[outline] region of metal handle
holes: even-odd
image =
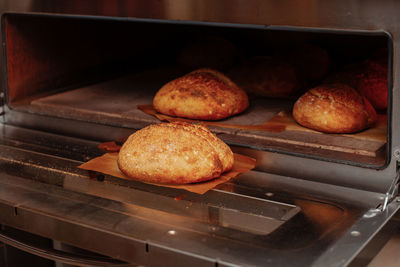
[[[67,252],[62,251],[50,248],[37,247],[30,244],[25,243],[12,237],[7,235],[0,231],[0,242],[11,246],[32,254],[54,261],[73,265],[86,267],[91,266],[101,266],[120,267],[134,266],[134,265],[117,260],[109,258],[103,257],[97,257]]]

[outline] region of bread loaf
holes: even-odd
[[[118,165],[121,171],[126,175],[135,179],[147,182],[173,184],[183,184],[204,181],[220,176],[222,173],[231,169],[234,161],[233,154],[228,145],[218,138],[204,126],[180,122],[163,123],[146,127],[132,134],[123,145],[118,156]]]
[[[376,122],[377,118],[376,112],[367,99],[359,94],[355,89],[343,84],[328,84],[315,87],[307,92],[297,100],[293,108],[293,117],[299,124],[308,128],[327,133],[351,133],[360,131],[371,126]]]
[[[245,110],[249,106],[247,94],[228,78],[221,73],[217,71],[209,69],[202,69],[191,72],[184,76],[171,81],[163,86],[156,94],[153,100],[154,107],[158,112],[169,115],[193,119],[208,120],[219,120],[239,113]]]

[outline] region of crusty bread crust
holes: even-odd
[[[173,184],[183,184],[204,181],[220,176],[222,173],[231,169],[234,161],[233,154],[229,147],[223,141],[218,138],[205,127],[201,125],[194,125],[182,122],[176,122],[172,123],[163,123],[146,127],[132,134],[122,146],[118,156],[118,165],[121,171],[126,175],[135,179],[147,182]]]
[[[231,169],[233,165],[234,161],[233,154],[231,150],[222,140],[218,138],[215,134],[211,133],[209,129],[203,125],[193,124],[188,125],[184,123],[180,123],[180,124],[186,130],[193,132],[193,134],[198,135],[209,143],[210,147],[211,145],[217,153],[220,160],[222,164],[222,172],[224,172]],[[179,124],[179,123],[175,123],[175,124]]]
[[[210,69],[201,69],[192,72],[184,76],[174,80],[164,85],[156,94],[153,100],[153,105],[158,112],[169,115],[193,119],[208,120],[219,120],[242,112],[249,106],[247,94],[228,78],[221,73]]]
[[[366,98],[362,97],[355,89],[343,84],[328,84],[315,87],[307,92],[297,100],[293,108],[293,117],[298,123],[308,128],[327,133],[351,133],[360,131],[371,126],[376,122],[377,118],[376,112]]]

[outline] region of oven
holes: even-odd
[[[144,265],[155,266],[288,266],[324,266],[363,265],[369,262],[396,227],[396,213],[399,209],[398,186],[400,151],[400,105],[398,43],[399,3],[391,1],[191,1],[1,1],[2,17],[2,37],[0,115],[0,217],[2,250],[11,252],[13,247],[49,260],[49,267],[55,262],[80,266]],[[256,167],[202,194],[129,180],[77,168],[83,163],[104,153],[98,145],[109,140],[122,144],[130,134],[160,120],[138,108],[151,104],[153,96],[163,84],[192,70],[179,60],[186,45],[211,40],[215,58],[225,53],[224,43],[235,48],[235,57],[225,65],[215,66],[230,76],[230,67],[248,58],[278,54],[290,61],[304,44],[325,49],[330,59],[328,73],[304,86],[308,88],[322,83],[325,78],[336,71],[365,60],[379,52],[387,72],[387,107],[378,111],[378,124],[371,129],[353,134],[326,134],[303,129],[295,123],[286,124],[282,117],[288,119],[295,99],[283,99],[250,97],[250,109],[228,121],[207,125],[236,152],[256,159]],[[284,129],[266,128],[259,126],[276,119]],[[303,69],[312,64],[303,58]]]

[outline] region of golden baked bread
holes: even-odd
[[[204,126],[191,124],[182,122],[175,122],[173,123],[164,123],[148,126],[132,134],[123,145],[120,150],[118,157],[118,165],[120,169],[125,175],[138,180],[154,183],[179,184],[183,184],[204,181],[220,176],[222,173],[231,169],[234,161],[233,154],[228,145],[218,138]]]
[[[375,111],[367,99],[359,94],[355,89],[344,84],[326,84],[315,87],[307,92],[297,100],[293,108],[293,117],[302,126],[319,131],[329,133],[351,133],[360,131],[373,125],[377,121],[377,116]]]
[[[229,72],[229,77],[248,93],[254,95],[275,98],[287,98],[295,95],[298,90],[301,86],[297,72],[293,65],[274,57],[257,57],[249,60],[241,65],[234,68]]]
[[[169,115],[193,119],[208,120],[217,120],[229,117],[245,110],[249,106],[247,94],[228,78],[221,73],[217,71],[209,69],[202,69],[191,72],[184,76],[169,82],[162,87],[156,94],[153,100],[153,106],[158,112]]]

